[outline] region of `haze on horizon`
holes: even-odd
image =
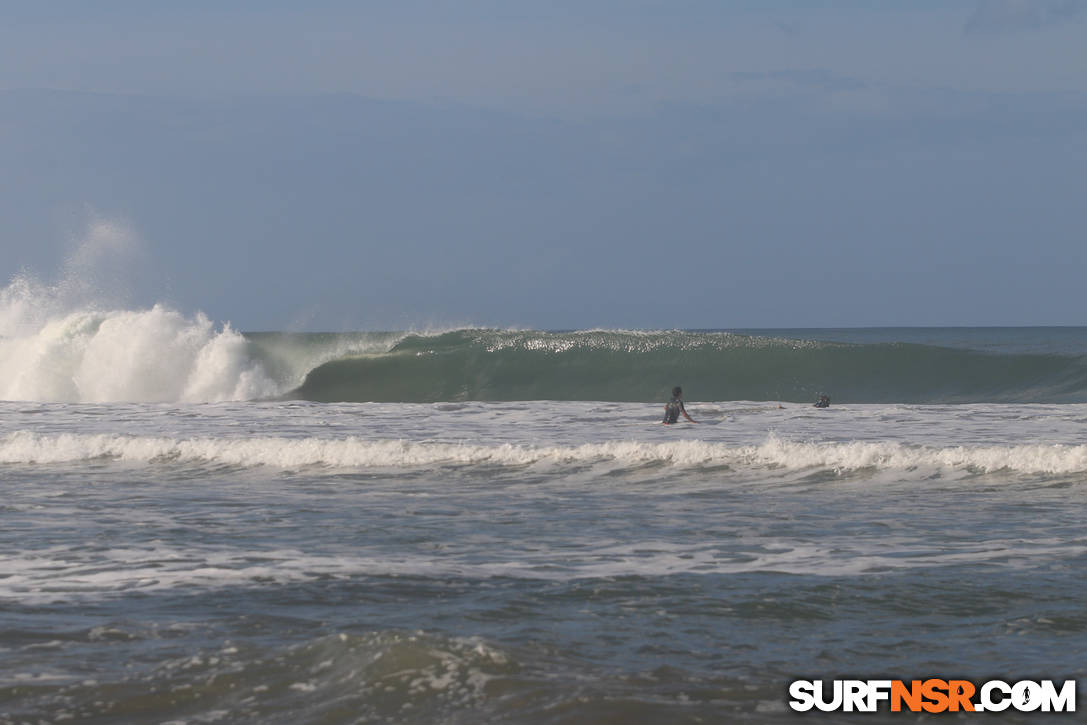
[[[1087,170],[1087,4],[1066,0],[889,3],[564,0],[549,3],[433,0],[375,3],[340,0],[158,4],[126,0],[38,2],[4,1],[0,29],[0,276],[5,282],[25,272],[46,280],[91,266],[128,305],[164,302],[251,330],[399,329],[465,324],[546,328],[727,328],[916,325],[1085,325],[1087,258],[1082,192]]]

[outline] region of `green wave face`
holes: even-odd
[[[1087,402],[1087,369],[1081,357],[1036,354],[997,354],[904,343],[857,345],[749,336],[723,332],[628,332],[622,331],[530,332],[486,330],[463,330],[430,336],[412,335],[385,338],[368,352],[350,353],[315,366],[289,397],[325,402],[414,402],[540,400],[665,401],[674,385],[682,385],[687,400],[767,400],[810,402],[825,391],[835,403]]]

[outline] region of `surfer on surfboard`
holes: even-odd
[[[684,416],[690,423],[697,423],[688,414],[685,409],[682,399],[682,391],[681,387],[677,386],[672,389],[672,398],[666,405],[663,424],[672,424],[677,423],[680,415]]]

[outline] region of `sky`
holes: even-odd
[[[108,303],[141,307],[161,302],[249,330],[421,329],[465,325],[535,328],[714,328],[1087,324],[1087,226],[1082,209],[1087,167],[1087,3],[1070,0],[724,2],[713,0],[406,0],[378,3],[341,0],[150,3],[134,0],[32,2],[0,0],[0,278],[30,275],[47,282],[72,274],[94,278]]]

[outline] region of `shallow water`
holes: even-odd
[[[200,405],[2,403],[0,418],[0,721],[168,722],[507,722],[530,723],[788,721],[786,686],[796,677],[1073,679],[1082,676],[1087,637],[1085,601],[1087,448],[1081,440],[1087,405],[837,405],[827,410],[765,402],[688,403],[699,425],[658,426],[659,405],[544,401],[513,403],[380,404],[230,403]]]

